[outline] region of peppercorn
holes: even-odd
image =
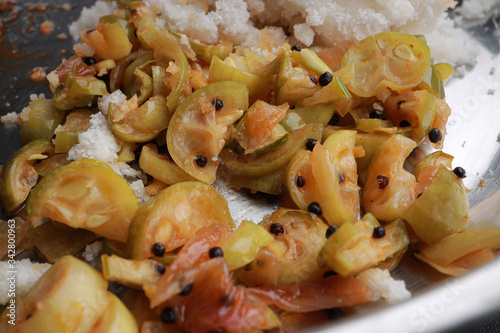
[[[273,235],[283,234],[284,233],[284,229],[282,225],[278,223],[274,223],[270,225],[269,230]]]
[[[330,271],[326,271],[323,276],[325,278],[332,276],[338,275],[338,273],[332,270],[328,270]]]
[[[386,234],[385,228],[381,226],[380,226],[373,228],[373,237],[378,239],[379,238],[383,238]]]
[[[429,133],[428,135],[430,142],[435,143],[440,142],[442,138],[442,134],[440,130],[436,128],[433,128]]]
[[[157,242],[153,244],[152,248],[152,252],[155,256],[160,257],[162,257],[165,253],[165,248],[164,244]]]
[[[328,238],[336,232],[339,228],[338,226],[332,225],[334,226],[329,226],[326,230],[325,234],[326,238]]]
[[[166,267],[162,264],[158,264],[156,267],[156,271],[161,275],[163,275],[165,273],[166,269]]]
[[[313,202],[308,205],[308,211],[317,215],[320,216],[322,215],[322,211],[319,205],[319,203],[315,202]]]
[[[290,48],[292,49],[290,50],[299,52],[301,51],[301,47],[299,45],[295,45]]]
[[[338,114],[336,113],[334,113],[328,124],[334,126],[338,125],[339,121],[340,123],[340,118]]]
[[[219,247],[214,247],[209,250],[209,257],[212,258],[219,257],[223,257],[223,252],[221,248]]]
[[[175,323],[176,319],[176,317],[175,310],[171,307],[167,307],[163,309],[161,313],[161,321],[166,324],[171,324]]]
[[[189,284],[183,288],[181,292],[179,294],[180,296],[184,296],[189,295],[193,288],[193,283]]]
[[[343,310],[341,308],[337,307],[338,308],[334,308],[328,309],[326,310],[328,319],[335,319],[343,316],[344,314]]]
[[[306,142],[306,149],[310,150],[311,151],[313,150],[317,142],[317,140],[315,139],[309,138]]]
[[[197,156],[195,160],[197,165],[200,167],[204,167],[206,166],[208,161],[206,157],[202,156]]]
[[[93,65],[97,63],[97,60],[93,57],[83,57],[82,60],[85,64],[89,66]]]
[[[339,184],[341,184],[345,182],[345,175],[342,173],[340,173],[339,176]]]
[[[384,189],[389,183],[389,178],[381,175],[378,175],[376,180],[379,184],[379,188],[382,189]]]
[[[333,79],[333,75],[329,72],[323,72],[325,73],[321,74],[318,80],[319,84],[322,86],[327,86]]]
[[[223,105],[223,101],[219,99],[214,99],[212,103],[213,103],[213,107],[214,106],[216,111],[218,111],[222,109]]]
[[[305,184],[305,180],[302,176],[298,176],[296,179],[296,186],[299,187],[303,187]]]
[[[411,126],[411,123],[409,121],[405,120],[404,120],[400,122],[399,127],[407,127]]]
[[[463,179],[464,178],[466,178],[466,171],[461,167],[456,167],[453,171],[456,176]]]
[[[374,119],[382,119],[383,115],[383,111],[375,109],[373,110],[369,113],[369,118]]]

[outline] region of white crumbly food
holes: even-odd
[[[19,118],[19,114],[18,114],[15,112],[11,112],[6,114],[5,115],[0,117],[0,122],[6,125],[14,125],[19,124],[20,119]]]
[[[83,258],[88,262],[92,262],[99,254],[102,250],[102,242],[98,241],[95,242],[87,245],[83,253],[82,254]]]
[[[16,285],[15,292],[16,296],[24,297],[26,294],[35,283],[51,266],[49,263],[32,263],[28,258],[15,262],[15,281]],[[10,284],[9,280],[7,280],[10,276],[9,271],[13,271],[11,270],[7,261],[0,261],[0,305],[6,304],[9,300],[8,296]]]
[[[483,20],[489,17],[494,13],[498,14],[500,11],[500,1],[496,0],[464,0],[459,10],[459,11],[464,18],[470,20]]]
[[[118,161],[118,154],[121,148],[121,144],[116,140],[112,133],[106,118],[100,111],[90,117],[90,127],[85,131],[79,134],[79,143],[72,147],[68,154],[68,160],[76,160],[84,158],[96,159],[106,163],[116,172],[126,178],[137,197],[143,202],[147,201],[150,198],[145,193],[143,182],[139,179],[144,173],[131,167],[126,163]]]
[[[94,5],[89,8],[85,7],[82,10],[80,16],[78,20],[69,25],[69,32],[72,37],[75,41],[79,39],[79,33],[85,30],[90,29],[94,29],[99,22],[100,17],[112,14],[116,10],[118,9],[117,4],[113,1],[96,1]]]
[[[112,93],[98,98],[98,109],[105,115],[107,115],[110,103],[117,104],[115,105],[119,105],[128,98],[126,96],[120,89],[117,89],[116,91]]]
[[[357,275],[357,278],[372,290],[374,294],[372,301],[377,301],[382,298],[391,304],[397,303],[411,298],[411,293],[406,289],[405,282],[401,280],[394,280],[387,269],[372,268],[367,270],[366,270]]]
[[[417,34],[423,34],[427,37],[435,62],[447,62],[453,65],[473,64],[477,53],[472,38],[455,26],[453,21],[443,14],[448,7],[454,6],[454,0],[339,0],[335,1],[319,0],[151,0],[145,0],[146,4],[156,10],[160,15],[158,23],[165,26],[167,21],[169,28],[177,32],[181,32],[196,40],[207,43],[215,43],[221,40],[230,40],[265,55],[286,41],[299,42],[307,46],[329,46],[344,40],[359,40],[375,33],[389,30]],[[490,3],[498,0],[480,0],[483,4],[473,15],[484,15],[491,7]],[[263,34],[262,29],[273,29],[273,34]],[[464,1],[464,7],[470,7],[475,1]],[[285,32],[292,36],[286,40]],[[255,25],[266,27],[259,30]]]

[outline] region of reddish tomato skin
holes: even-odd
[[[336,307],[352,306],[372,300],[373,295],[372,291],[358,280],[352,277],[343,277],[338,275],[329,277],[317,282],[306,282],[294,284],[288,284],[250,288],[250,292],[266,302],[287,311],[302,312],[309,312]]]

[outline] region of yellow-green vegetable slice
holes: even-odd
[[[157,261],[149,259],[139,260],[132,260],[123,258],[116,255],[102,255],[101,258],[103,275],[106,280],[120,283],[140,290],[144,284],[151,283],[157,283],[162,274],[156,269],[160,264]]]
[[[0,186],[0,195],[3,211],[6,215],[10,215],[14,213],[27,198],[31,190],[37,182],[38,178],[38,174],[33,165],[38,160],[47,158],[47,153],[53,153],[55,147],[48,141],[39,139],[32,141],[15,152],[9,159],[2,170]]]
[[[187,97],[178,108],[172,117],[167,132],[167,145],[171,156],[175,163],[187,173],[198,180],[210,184],[215,181],[216,173],[219,163],[218,157],[229,134],[229,126],[242,116],[243,112],[248,108],[248,89],[243,83],[231,81],[213,83],[199,89]],[[215,99],[222,101],[222,108],[216,110],[214,104]]]
[[[48,174],[34,187],[27,201],[25,210],[28,216],[45,217],[66,224],[71,227],[86,229],[108,238],[124,242],[126,242],[129,224],[139,205],[138,199],[124,178],[114,172],[111,168],[101,161],[83,159],[61,167]]]
[[[438,175],[432,182],[430,186],[426,189],[404,213],[404,217],[414,230],[417,235],[424,241],[430,244],[463,230],[469,221],[469,202],[466,189],[461,180],[454,173],[443,166],[440,166]]]
[[[227,223],[231,228],[235,226],[229,212],[226,200],[212,187],[200,182],[183,182],[171,186],[163,190],[139,208],[130,225],[127,243],[127,250],[130,258],[139,260],[154,257],[152,247],[154,243],[163,243],[167,252],[171,251],[183,245],[192,238],[198,229],[216,222]]]
[[[267,230],[260,226],[251,222],[243,220],[235,231],[232,232],[227,238],[223,240],[219,246],[223,251],[225,260],[230,270],[233,270],[244,266],[254,260],[260,248],[264,247],[270,244],[274,239],[272,235]]]
[[[29,106],[21,114],[21,141],[23,144],[27,144],[32,141],[38,139],[51,140],[58,125],[63,121],[65,113],[57,108],[57,103],[53,100],[43,98],[39,98],[30,102]],[[27,112],[27,119],[23,114]]]

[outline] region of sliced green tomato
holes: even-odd
[[[299,114],[295,112],[292,110],[288,110],[287,114],[285,116],[280,123],[288,132],[291,132],[297,130],[302,127],[306,125],[306,123]],[[311,121],[314,122],[316,121]]]
[[[484,249],[493,249],[500,245],[500,229],[493,229],[491,230],[474,230],[466,231],[453,235],[433,244],[423,244],[418,247],[419,253],[433,263],[445,266],[468,254]]]
[[[438,175],[432,182],[430,186],[424,191],[404,213],[404,217],[412,227],[417,235],[425,242],[431,244],[460,231],[464,229],[469,220],[469,203],[467,195],[467,191],[461,180],[454,173],[443,166],[440,166]]]
[[[233,48],[233,43],[211,45],[207,45],[190,41],[190,45],[196,54],[197,58],[209,63],[211,62],[214,56],[218,58],[223,60],[232,52]]]
[[[295,105],[299,107],[302,106],[307,106],[323,104],[332,104],[341,101],[350,99],[352,97],[349,91],[342,82],[342,77],[334,76],[332,81],[328,85],[323,87],[317,91],[311,96],[298,101]]]
[[[153,55],[157,65],[167,68],[169,72],[169,76],[167,77],[171,91],[167,98],[167,105],[169,110],[173,112],[177,109],[181,98],[184,94],[189,81],[189,71],[190,67],[186,57],[183,52],[180,46],[170,37],[166,31],[156,32],[158,31],[145,29],[140,24],[137,30],[138,37],[144,40],[154,51]]]
[[[118,161],[121,162],[129,163],[135,160],[135,156],[134,151],[136,148],[136,144],[132,142],[123,142],[123,144],[118,153]]]
[[[354,156],[354,146],[356,138],[356,132],[351,130],[341,130],[330,135],[323,145],[317,143],[311,155],[311,159],[312,173],[316,182],[316,197],[324,216],[330,225],[341,225],[346,222],[357,222],[360,211],[359,192],[359,188],[357,184],[357,173],[356,164]]]
[[[7,215],[13,214],[27,198],[31,190],[37,182],[39,176],[33,165],[38,160],[47,158],[47,153],[51,153],[55,150],[53,146],[49,141],[43,140],[34,140],[15,152],[8,160],[2,170],[0,186],[0,196],[3,212]]]
[[[307,210],[308,205],[312,202],[317,202],[317,185],[312,171],[311,160],[311,152],[304,149],[299,149],[288,165],[284,175],[285,181],[285,185],[292,200],[299,209],[308,211]],[[302,177],[303,182],[302,186],[298,186],[297,182],[298,177]]]
[[[436,151],[426,156],[417,163],[414,168],[413,173],[417,179],[420,173],[425,167],[430,166],[439,166],[441,165],[449,169],[452,167],[452,162],[454,157],[441,151]]]
[[[418,86],[419,89],[426,90],[430,93],[437,97],[441,99],[445,99],[445,92],[444,87],[443,80],[440,79],[440,75],[432,64],[427,74],[423,80]]]
[[[248,109],[248,89],[243,83],[229,81],[210,84],[194,92],[183,101],[172,117],[167,133],[167,145],[170,153],[175,163],[191,176],[203,182],[210,184],[215,181],[216,173],[219,163],[218,157],[229,134],[229,126],[242,116],[244,110]],[[214,99],[220,99],[223,103],[223,107],[217,111],[213,105]],[[199,156],[206,158],[206,165],[201,166],[196,163]]]
[[[282,125],[278,124],[285,116],[288,109],[288,104],[278,106],[274,106],[260,100],[257,100],[246,112],[231,132],[233,137],[245,151],[245,154],[253,154],[253,156],[257,156],[275,148],[284,143],[291,137]]]
[[[57,109],[62,110],[70,110],[74,108],[88,107],[91,106],[94,99],[94,95],[92,95],[77,93],[61,85],[55,90],[54,95],[54,104]]]
[[[127,96],[131,96],[138,95],[138,104],[141,105],[151,97],[153,93],[153,81],[152,77],[147,74],[142,70],[137,68],[133,71],[135,79],[131,82],[133,82],[131,86],[125,88],[126,90]]]
[[[139,329],[136,320],[129,310],[117,296],[108,291],[107,293],[109,301],[108,305],[97,322],[95,324],[89,332],[98,333],[138,333]]]
[[[224,149],[220,156],[226,167],[235,174],[242,177],[255,177],[270,174],[286,165],[297,151],[304,146],[307,139],[311,138],[319,141],[321,137],[321,125],[317,124],[308,124],[295,131],[290,133],[291,137],[288,141],[274,149],[264,154],[255,157],[240,155],[230,149]]]
[[[67,332],[90,332],[92,328],[108,305],[109,301],[107,290],[107,283],[98,272],[86,263],[71,256],[65,256],[57,261],[34,285],[23,299],[25,313],[29,316],[25,321],[17,323],[22,327],[21,332],[38,332],[42,333]]]
[[[450,64],[444,63],[439,63],[432,66],[437,75],[437,77],[441,80],[445,82],[454,74],[455,70]]]
[[[146,144],[142,149],[139,160],[139,165],[142,170],[148,174],[166,184],[171,185],[182,182],[189,181],[194,181],[195,179],[188,174],[166,156],[159,154],[155,144]]]
[[[96,30],[90,30],[80,33],[80,37],[83,42],[92,46],[95,51],[97,56],[103,59],[111,59],[115,60],[123,58],[130,54],[132,47],[128,37],[127,32],[120,22],[115,22],[113,23],[99,23]]]
[[[314,95],[314,93],[320,90],[320,86],[311,80],[309,71],[301,67],[294,67],[293,64],[291,54],[290,45],[285,44],[282,51],[279,56],[280,61],[275,86],[275,96],[277,104],[282,104],[287,101],[292,107],[299,101]]]
[[[108,15],[106,16],[101,16],[99,19],[99,23],[113,23],[117,22],[120,23],[125,30],[127,34],[129,40],[133,45],[137,40],[137,38],[134,33],[135,31],[135,27],[125,19],[119,16],[115,15]]]
[[[256,192],[260,192],[275,195],[279,195],[282,191],[283,185],[283,181],[284,169],[282,168],[267,175],[251,178],[247,178],[233,175],[230,179],[230,182],[232,186],[238,189],[241,188],[245,188],[250,189],[252,193]]]
[[[72,147],[78,143],[78,135],[90,127],[90,118],[93,113],[89,110],[85,109],[78,109],[71,111],[66,117],[65,123],[60,127],[57,130],[55,134],[55,153],[65,153],[69,151]]]
[[[373,215],[374,214],[366,213],[361,220],[352,223],[350,222],[342,224],[336,232],[328,238],[320,254],[322,260],[326,260],[334,254],[343,250],[351,248],[359,241],[362,239],[372,237],[374,228],[380,226],[379,222],[377,220]]]
[[[146,142],[153,139],[163,130],[167,128],[171,118],[171,113],[167,107],[167,102],[163,96],[156,96],[152,97],[146,102],[139,107],[137,98],[135,95],[131,100],[123,102],[118,106],[110,102],[108,113],[108,120],[110,124],[111,130],[116,137],[125,142]]]
[[[393,135],[397,133],[398,128],[393,126],[392,122],[384,120],[376,119],[355,119],[355,126],[356,130],[369,133],[372,132],[381,132],[389,135]]]
[[[98,237],[93,233],[86,230],[68,228],[53,222],[46,222],[27,232],[26,239],[36,247],[38,251],[49,263],[53,263],[65,255],[75,255],[80,251],[84,249],[86,245],[93,241]]]
[[[138,207],[138,199],[124,178],[117,174],[108,166],[104,163],[96,160],[87,160],[83,159],[59,168],[44,177],[32,190],[25,207],[27,216],[44,217],[66,224],[71,227],[86,229],[105,237],[123,242],[126,241],[129,224]]]
[[[375,96],[380,90],[386,87],[398,91],[408,90],[418,85],[426,76],[430,68],[430,51],[426,43],[417,37],[407,34],[395,32],[383,32],[366,38],[356,43],[349,48],[342,59],[342,67],[340,73],[347,88],[356,95],[363,97]]]
[[[351,276],[356,274],[387,259],[401,251],[405,250],[409,244],[409,239],[403,220],[397,219],[384,227],[386,233],[384,237],[380,238],[368,237],[363,237],[350,247],[334,252],[326,261],[327,265],[336,272],[343,276]]]
[[[141,95],[147,96],[149,91],[149,96],[144,98],[146,101],[150,96],[152,89],[152,78],[148,75],[146,73],[144,69],[150,67],[153,62],[154,64],[153,52],[149,50],[144,51],[141,48],[138,52],[137,57],[126,69],[124,73],[124,80],[123,84],[125,93],[126,95],[131,97],[139,91],[141,92],[140,96]]]
[[[249,94],[252,95],[264,88],[272,82],[272,76],[263,76],[250,73],[244,71],[232,66],[228,63],[220,59],[216,56],[214,56],[210,64],[209,73],[209,82],[229,81],[233,81],[238,82],[245,84],[248,88]]]
[[[293,60],[303,67],[317,74],[317,75],[321,75],[326,72],[333,73],[329,66],[322,60],[318,56],[315,52],[308,48],[304,48],[299,51],[292,51],[291,56]]]
[[[292,111],[297,114],[305,123],[319,123],[326,126],[328,124],[335,112],[333,105],[316,105],[312,106],[307,106],[297,107]]]
[[[294,283],[318,279],[321,275],[321,262],[318,261],[318,256],[326,241],[325,234],[327,226],[321,219],[310,213],[302,211],[280,208],[267,219],[258,224],[268,230],[271,224],[276,223],[280,224],[284,229],[284,233],[274,236],[274,241],[266,247],[270,251],[279,259],[281,265],[278,283],[281,284]]]
[[[244,266],[254,260],[260,248],[264,247],[270,244],[274,239],[272,235],[267,230],[260,226],[251,222],[243,220],[238,228],[230,234],[227,238],[223,240],[219,246],[223,251],[225,260],[230,271]]]
[[[183,182],[171,186],[161,191],[149,201],[141,206],[131,222],[127,244],[129,257],[138,260],[153,257],[152,248],[153,244],[158,242],[164,244],[167,252],[171,251],[183,245],[191,239],[200,228],[216,222],[226,223],[233,228],[234,224],[229,212],[226,200],[211,186],[198,182]]]
[[[28,107],[30,111],[26,121],[22,119],[21,126],[21,141],[23,144],[27,144],[32,141],[38,139],[51,140],[57,127],[64,119],[64,112],[57,108],[57,102],[48,99],[40,98],[30,102]]]
[[[71,74],[65,75],[63,86],[66,88],[78,94],[89,95],[96,95],[101,96],[107,94],[107,90],[105,82],[96,78],[93,76],[76,76]]]
[[[484,248],[467,254],[456,260],[446,265],[441,265],[434,262],[430,260],[426,257],[419,253],[415,253],[415,257],[426,263],[438,271],[444,274],[454,276],[458,276],[463,275],[474,269],[487,263],[495,259],[496,257],[494,251],[488,248]]]
[[[376,131],[378,132],[364,133],[358,133],[356,136],[356,140],[355,145],[363,148],[365,155],[356,159],[358,178],[359,184],[364,185],[366,181],[367,172],[370,164],[381,145],[391,137],[385,133]]]
[[[404,161],[411,152],[416,146],[414,141],[398,134],[391,137],[384,142],[377,151],[369,166],[363,191],[363,197],[364,207],[366,211],[372,213],[378,219],[384,221],[391,221],[397,218],[402,218],[405,211],[414,201],[416,197],[416,180],[414,176],[403,168]]]
[[[114,281],[140,290],[144,284],[151,283],[156,283],[160,280],[161,275],[156,268],[160,265],[157,261],[149,259],[139,260],[130,260],[114,255],[109,256],[107,255],[101,255],[102,266],[102,270],[104,278],[109,281]]]
[[[396,96],[392,96],[388,98],[385,104],[389,119],[393,121],[394,124],[400,124],[401,121],[406,120],[413,126],[409,133],[409,137],[414,140],[417,144],[421,142],[431,130],[435,121],[436,115],[436,105],[435,98],[427,90],[419,90]]]

